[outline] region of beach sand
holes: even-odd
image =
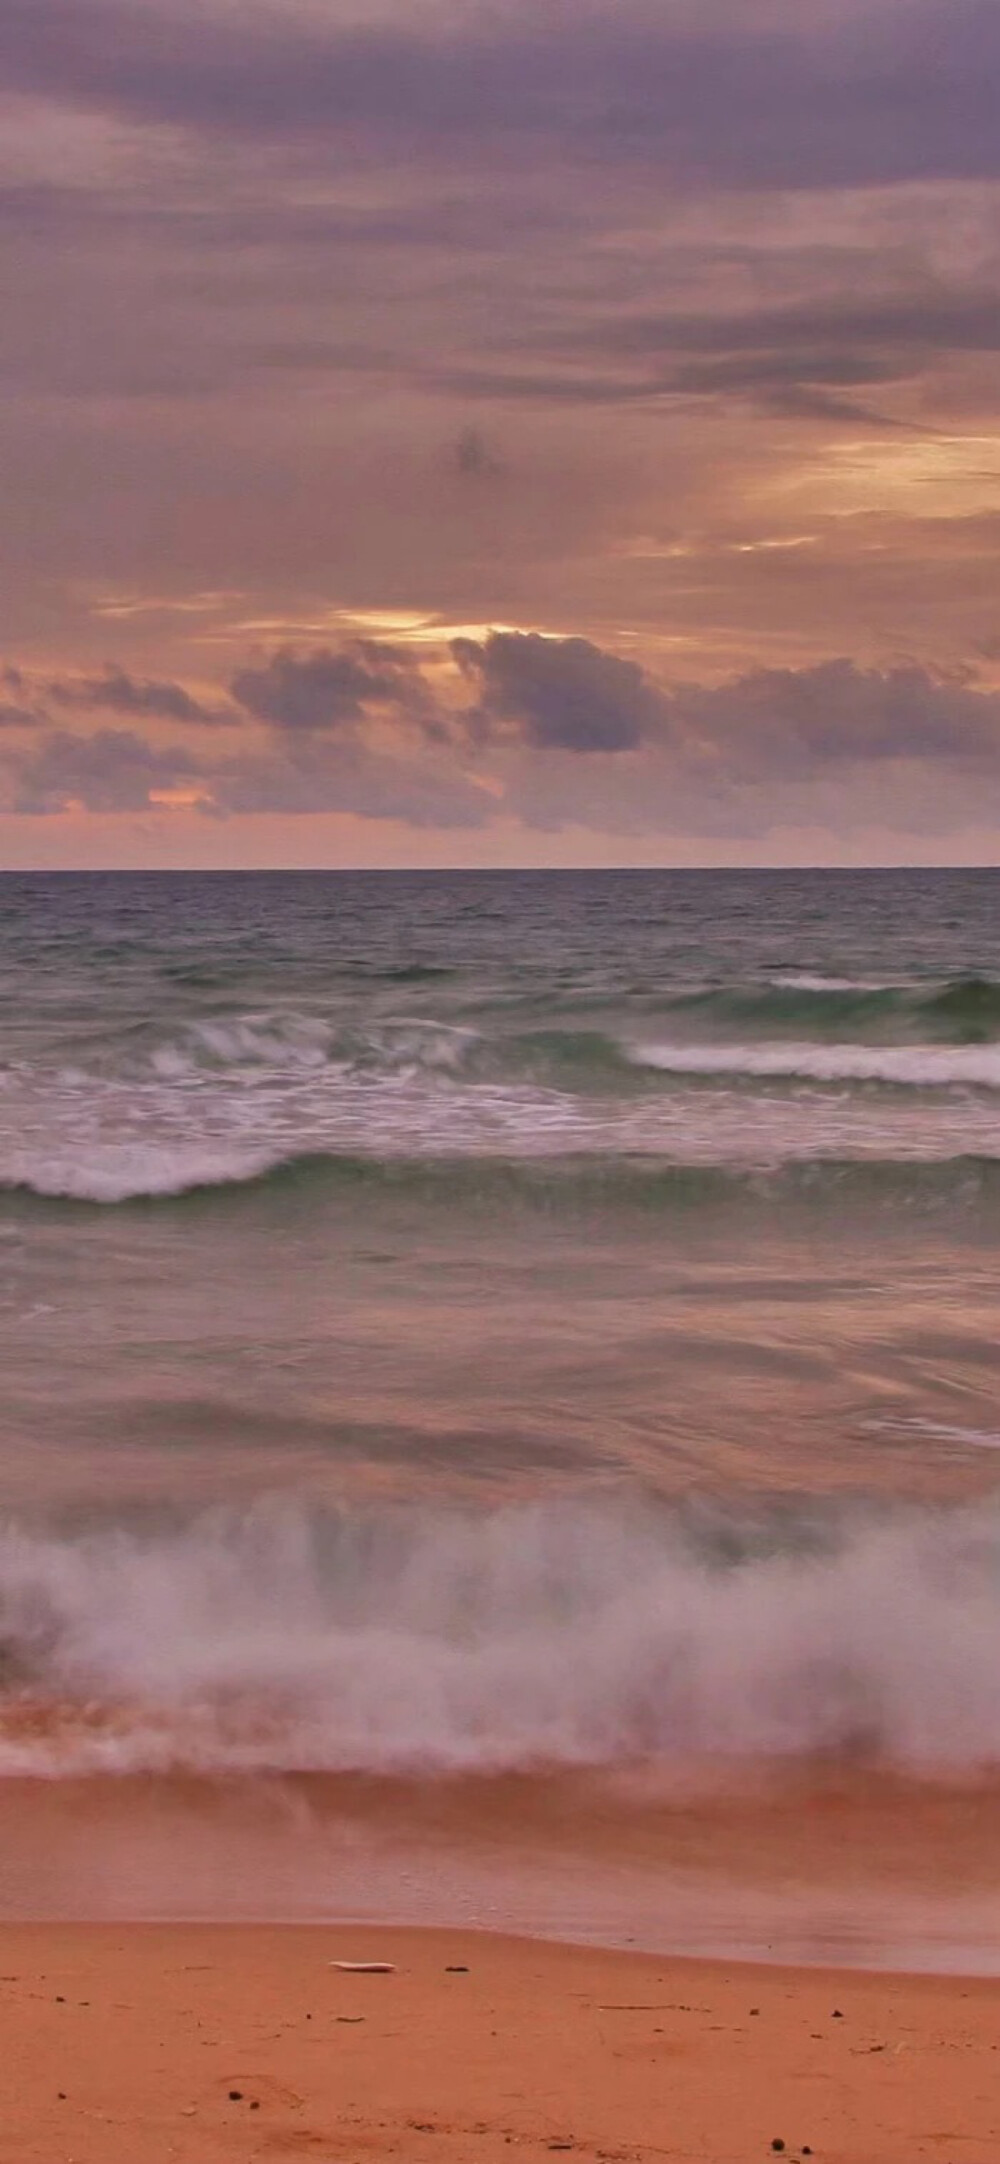
[[[680,2159],[687,2164],[749,2164],[781,2154],[833,2164],[995,2164],[1000,2154],[1000,1981],[722,1965],[455,1932],[309,1926],[6,1924],[0,1928],[3,2061],[0,2155],[5,2164],[208,2164],[315,2157],[350,2164],[395,2157],[409,2164],[487,2164],[566,2153],[584,2160]],[[392,1975],[346,1975],[330,1965],[339,1959],[391,1961]]]

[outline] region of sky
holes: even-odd
[[[0,865],[481,865],[1000,862],[1000,4],[978,0],[2,0],[0,41]]]

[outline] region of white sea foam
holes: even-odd
[[[1000,1089],[1000,1046],[872,1045],[853,1043],[772,1042],[689,1044],[685,1043],[634,1044],[629,1054],[637,1064],[687,1076],[712,1075],[815,1081],[825,1083],[880,1083],[899,1087]]]
[[[153,1139],[145,1142],[90,1141],[83,1149],[51,1147],[42,1155],[12,1154],[5,1163],[3,1176],[8,1187],[21,1187],[43,1198],[114,1204],[129,1200],[165,1198],[204,1189],[245,1184],[278,1167],[286,1158],[281,1150],[210,1147]]]
[[[607,1056],[581,1057],[567,1086],[565,1063],[551,1078],[542,1041],[537,1074],[506,1068],[507,1041],[460,1026],[403,1015],[343,1029],[296,1011],[261,1010],[172,1031],[152,1050],[138,1046],[109,1069],[11,1067],[0,1093],[0,1182],[46,1195],[109,1203],[240,1183],[302,1157],[543,1159],[641,1157],[667,1164],[761,1169],[819,1159],[923,1161],[997,1157],[996,1091],[1000,1089],[1000,1045],[954,1046],[795,1042],[599,1042]],[[673,1079],[657,1088],[654,1072]]]
[[[875,992],[896,990],[900,988],[897,984],[888,984],[879,979],[846,977],[808,972],[787,971],[775,973],[770,980],[772,985],[785,989],[820,994],[828,993]]]
[[[987,1429],[918,1416],[912,1416],[894,1421],[887,1419],[872,1420],[864,1424],[870,1432],[899,1434],[906,1433],[957,1444],[963,1448],[1000,1450],[1000,1433],[995,1429]]]
[[[219,1511],[155,1536],[120,1530],[67,1538],[9,1525],[0,1536],[0,1626],[5,1691],[0,1703],[0,1772],[49,1774],[167,1768],[349,1770],[402,1773],[805,1753],[840,1749],[916,1769],[975,1768],[1000,1761],[1000,1518],[995,1508],[856,1525],[825,1552],[769,1548],[758,1527],[742,1562],[724,1561],[725,1543],[696,1547],[668,1517],[565,1503],[485,1512],[394,1512],[339,1518],[272,1501],[240,1515]]]
[[[204,1067],[317,1069],[326,1064],[333,1036],[332,1026],[318,1017],[296,1014],[262,1014],[193,1023],[178,1037],[154,1048],[147,1060],[153,1074],[165,1080],[180,1079]]]
[[[713,1167],[742,1174],[810,1163],[955,1163],[963,1193],[977,1182],[968,1161],[997,1159],[1000,1149],[994,1100],[950,1092],[930,1102],[917,1091],[891,1098],[839,1091],[726,1088],[679,1087],[669,1093],[610,1099],[527,1085],[443,1085],[422,1075],[369,1075],[327,1071],[253,1089],[223,1083],[131,1086],[90,1082],[35,1094],[27,1108],[11,1094],[0,1105],[0,1184],[45,1196],[108,1204],[241,1184],[302,1158],[359,1158],[375,1163],[461,1159],[489,1164],[642,1159],[648,1166]]]
[[[389,1074],[419,1070],[454,1072],[482,1040],[476,1030],[439,1021],[408,1017],[390,1017],[339,1031],[332,1020],[294,1011],[268,1011],[190,1024],[135,1060],[138,1080],[146,1072],[164,1082],[181,1082],[220,1070],[255,1086],[272,1071],[293,1076],[330,1070],[379,1068]]]

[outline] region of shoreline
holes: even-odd
[[[946,1789],[816,1767],[740,1773],[741,1787],[702,1780],[659,1786],[588,1776],[410,1781],[160,1777],[0,1782],[0,1928],[21,1923],[334,1928],[471,1929],[600,1949],[640,1950],[655,1956],[891,1973],[985,1976],[1000,1974],[1000,1900],[996,1871],[999,1792],[995,1780]]]
[[[993,2164],[998,2153],[1000,1981],[693,1960],[465,1931],[346,1925],[162,1924],[0,1924],[0,1995],[10,2066],[0,2137],[3,2164],[204,2164],[311,2156],[357,2164],[400,2158],[412,2164],[497,2164],[512,2151],[527,2164],[564,2149],[584,2162],[738,2164],[781,2154],[833,2164],[913,2164],[923,2156]],[[330,1965],[339,1960],[392,1962],[390,1975],[347,1974]]]

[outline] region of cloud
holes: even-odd
[[[96,813],[120,813],[149,808],[158,793],[182,789],[193,782],[201,771],[197,760],[181,748],[157,748],[129,730],[101,730],[90,734],[53,730],[17,764],[12,810],[32,817],[58,814],[79,806]]]
[[[652,720],[662,711],[662,701],[640,667],[581,638],[555,639],[535,633],[493,633],[483,642],[455,639],[450,650],[459,666],[479,687],[479,703],[468,716],[468,727],[484,739],[513,730],[530,746],[580,753],[619,752],[634,749]]]
[[[404,653],[382,642],[358,641],[335,651],[326,647],[302,655],[287,647],[257,666],[239,670],[230,683],[233,696],[251,715],[279,730],[291,732],[334,732],[361,723],[372,708],[402,706],[409,715],[430,714],[427,689],[416,665]]]
[[[525,326],[495,339],[488,359],[431,358],[413,373],[431,389],[456,399],[546,407],[645,406],[662,412],[670,402],[741,400],[768,414],[899,427],[910,423],[872,411],[844,394],[877,385],[906,390],[947,357],[960,356],[969,364],[1000,349],[1000,298],[993,264],[973,291],[909,272],[912,289],[875,301],[832,290],[786,306],[668,308],[638,312],[619,305],[613,313],[552,308],[546,321],[533,314]]]
[[[477,143],[482,153],[520,158],[542,143],[549,158],[653,167],[675,180],[740,187],[854,186],[914,177],[996,175],[1000,160],[995,114],[1000,28],[995,0],[886,0],[805,11],[800,3],[752,9],[706,0],[698,10],[623,0],[612,10],[543,0],[535,8],[438,7],[415,30],[411,11],[367,24],[252,0],[242,9],[169,0],[6,0],[0,22],[0,61],[9,87],[111,112],[131,121],[294,141],[317,135],[346,159],[374,140],[399,152],[421,142],[439,165]]]
[[[830,837],[834,845],[873,822],[904,839],[982,822],[982,806],[994,797],[1000,765],[1000,694],[908,664],[878,671],[841,658],[810,669],[749,671],[716,686],[678,685],[663,695],[663,717],[625,757],[597,762],[550,750],[503,758],[507,814],[531,829],[640,837],[701,836],[707,848],[723,838],[766,850],[770,832],[782,825]]]
[[[45,687],[47,696],[56,704],[68,707],[105,710],[137,717],[150,717],[200,725],[231,724],[239,717],[223,704],[210,705],[194,697],[180,684],[171,680],[137,679],[113,664],[108,664],[103,673],[90,677],[72,677],[50,680]]]
[[[27,744],[0,753],[11,810],[36,818],[82,809],[99,814],[186,810],[223,817],[278,813],[295,818],[329,812],[471,834],[502,818],[536,831],[578,827],[605,834],[677,833],[761,837],[781,815],[819,825],[863,819],[876,797],[900,832],[928,831],[938,804],[977,817],[1000,763],[1000,695],[965,675],[936,673],[908,660],[879,670],[841,656],[809,668],[747,670],[719,684],[658,684],[639,664],[582,639],[496,631],[483,640],[454,640],[449,729],[386,729],[383,695],[399,691],[435,713],[440,670],[373,641],[299,657],[282,652],[249,673],[269,687],[254,717],[268,732],[250,729],[240,750],[210,733],[200,746],[158,743],[130,728],[35,728]],[[462,708],[461,691],[472,684],[478,700]]]
[[[924,436],[927,432],[918,426],[857,401],[829,392],[818,386],[793,384],[758,392],[755,402],[761,409],[780,419],[821,421],[830,424],[873,430],[883,435],[888,431]]]
[[[771,409],[864,418],[864,409],[835,394],[855,388],[904,384],[926,372],[931,355],[995,353],[1000,347],[1000,299],[992,287],[970,293],[932,286],[879,303],[864,304],[834,291],[795,306],[631,313],[627,309],[572,325],[554,325],[531,341],[503,340],[490,368],[442,366],[434,380],[459,396],[573,405],[735,396]],[[543,346],[549,363],[543,371],[536,365]]]
[[[661,358],[680,352],[727,356],[739,354],[761,355],[769,368],[780,366],[780,358],[802,349],[823,367],[823,381],[872,380],[856,376],[858,350],[872,345],[889,349],[892,354],[911,347],[990,352],[1000,349],[1000,317],[995,292],[955,290],[940,283],[925,283],[920,293],[904,292],[887,299],[863,300],[835,290],[792,305],[712,310],[622,312],[567,331],[558,343],[580,349],[589,347],[606,354]]]
[[[836,658],[807,670],[754,670],[716,688],[679,687],[671,699],[678,723],[724,753],[735,756],[740,772],[793,773],[848,761],[867,763],[906,759],[938,763],[995,760],[1000,754],[1000,694],[982,690],[966,678],[942,677],[910,662],[883,669],[863,669],[847,658]]]
[[[485,642],[455,641],[452,651],[460,667],[481,685],[481,701],[470,717],[470,727],[488,742],[512,734],[532,749],[569,753],[636,752],[652,744],[682,763],[730,765],[741,774],[768,778],[850,761],[919,760],[937,762],[991,759],[1000,755],[1000,694],[981,688],[968,674],[939,674],[912,662],[870,669],[841,656],[805,669],[752,669],[715,686],[689,684],[659,685],[637,664],[581,639],[553,639],[536,634],[494,633]]]
[[[358,738],[339,739],[308,733],[291,737],[275,752],[248,751],[206,760],[180,745],[157,747],[131,730],[107,729],[89,733],[53,729],[22,755],[4,754],[2,763],[10,776],[9,809],[33,819],[81,810],[97,814],[152,812],[182,808],[221,818],[262,813],[295,816],[334,812],[374,819],[401,820],[413,827],[474,828],[483,824],[493,810],[493,798],[473,780],[431,755],[411,756],[370,746]]]
[[[26,703],[32,693],[23,672],[13,666],[0,667],[0,730],[7,729],[17,730],[34,729],[42,718],[36,707]]]
[[[36,705],[27,705],[33,692],[22,669],[14,669],[10,665],[4,669],[0,669],[0,729],[35,729],[43,719]]]
[[[681,365],[670,374],[669,385],[674,391],[708,395],[720,391],[744,394],[782,392],[790,385],[812,384],[852,387],[890,380],[897,374],[898,364],[882,356],[857,353],[822,353],[797,351],[793,348],[749,352],[739,351],[719,357],[715,355]]]
[[[1000,762],[1000,696],[962,674],[942,675],[912,662],[867,669],[842,656],[806,669],[751,669],[717,685],[659,684],[636,664],[580,639],[552,639],[533,634],[494,633],[486,642],[455,641],[452,651],[460,669],[477,683],[481,699],[466,717],[470,738],[496,753],[526,823],[612,825],[622,816],[630,830],[645,831],[686,805],[693,820],[702,819],[724,798],[729,831],[740,820],[750,832],[762,819],[759,791],[820,787],[825,777],[848,776],[863,797],[865,775],[906,767],[953,778],[976,792]],[[593,781],[585,777],[594,753],[618,755],[598,762]]]
[[[224,816],[276,812],[295,817],[331,812],[375,820],[399,821],[413,828],[480,829],[494,813],[496,799],[467,774],[431,751],[408,753],[370,746],[357,736],[342,738],[305,733],[287,739],[277,752],[237,757],[221,763],[212,777],[213,807]]]
[[[911,426],[986,436],[995,430],[998,325],[995,207],[989,182],[864,193],[868,149],[897,159],[906,147],[891,109],[896,70],[942,80],[924,106],[919,152],[948,127],[992,46],[989,16],[962,0],[930,9],[914,0],[739,1],[701,0],[437,0],[425,10],[382,0],[10,0],[0,11],[10,127],[0,212],[7,304],[0,327],[0,436],[9,514],[0,548],[11,638],[37,654],[39,635],[66,651],[78,598],[97,583],[245,588],[248,618],[321,639],[334,605],[414,607],[453,624],[550,622],[597,639],[603,623],[650,639],[694,633],[695,662],[853,647],[863,586],[870,649],[916,640],[948,657],[983,635],[986,611],[968,580],[960,610],[935,577],[937,538],[897,576],[914,489],[879,557],[837,511],[792,508],[791,527],[821,535],[814,563],[784,570],[782,622],[775,573],[724,551],[738,529],[771,531],[825,440]],[[117,635],[113,651],[136,678],[200,686],[206,644],[165,623],[148,640]],[[628,544],[667,525],[676,540],[706,548],[703,577],[641,566]],[[763,159],[782,159],[806,199],[760,192]],[[837,191],[816,188],[832,152],[844,159]],[[946,486],[930,483],[924,501],[948,506]]]

